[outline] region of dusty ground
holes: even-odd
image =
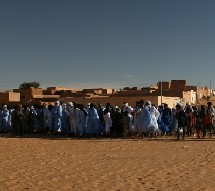
[[[148,139],[94,139],[78,140],[70,138],[50,137],[38,137],[40,136],[18,138],[10,137],[0,137],[0,190],[31,190],[35,191],[56,190],[70,190],[74,191],[87,190],[112,190],[116,191],[133,190],[139,190],[184,191],[192,191],[196,190],[215,191],[215,138],[202,140],[198,140],[193,138],[183,141],[176,142],[173,137],[169,138]]]

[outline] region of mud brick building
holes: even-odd
[[[130,106],[135,106],[136,102],[142,99],[143,101],[150,100],[154,104],[158,106],[162,103],[167,103],[170,107],[174,107],[179,102],[186,104],[186,102],[193,104],[198,104],[205,103],[211,98],[215,103],[214,98],[210,97],[212,91],[206,87],[201,87],[188,85],[188,82],[185,80],[173,80],[169,82],[167,81],[158,82],[157,85],[152,85],[148,87],[126,87],[123,89],[117,90],[102,88],[80,89],[69,88],[61,87],[48,87],[45,89],[40,88],[18,89],[14,89],[13,92],[6,92],[0,94],[0,103],[8,104],[21,102],[22,104],[33,105],[33,104],[52,103],[57,100],[67,103],[68,102],[72,102],[81,103],[85,105],[89,103],[93,103],[96,105],[100,104],[106,105],[106,103],[110,103],[112,105],[116,105],[121,106],[124,102],[128,102]]]
[[[15,105],[19,103],[20,101],[20,93],[12,92],[2,92],[4,93],[0,93],[0,104],[3,105],[1,104],[11,105]]]

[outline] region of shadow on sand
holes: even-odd
[[[187,142],[185,141],[194,142],[204,142],[215,141],[215,137],[213,138],[208,138],[208,137],[203,139],[203,138],[198,139],[193,137],[186,137],[185,140],[183,140],[177,141],[175,136],[169,136],[153,138],[138,138],[134,137],[124,138],[121,137],[117,138],[108,138],[104,136],[94,137],[75,137],[59,135],[45,134],[24,134],[21,136],[16,136],[12,133],[7,133],[5,134],[0,134],[0,138],[4,138],[25,139],[27,138],[32,139],[38,139],[57,140],[72,140],[79,141],[98,142],[118,142],[133,141],[137,142],[138,141],[146,141],[165,142]]]

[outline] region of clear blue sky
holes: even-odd
[[[43,87],[50,86],[59,86],[87,88],[101,87],[122,88],[126,86],[147,86],[161,81],[169,81],[173,79],[187,79],[190,85],[208,85],[212,79],[212,88],[215,88],[215,0],[210,0],[0,0],[0,65],[1,69],[0,80],[0,89],[17,88],[22,82],[39,81]]]

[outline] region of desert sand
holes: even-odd
[[[122,191],[126,190],[161,191],[195,191],[200,190],[211,191],[215,191],[215,138],[198,140],[195,138],[190,138],[184,141],[175,141],[174,137],[163,138],[127,139],[80,139],[45,136],[33,135],[25,135],[21,138],[6,136],[0,136],[0,190],[6,191],[11,190],[31,190],[35,191],[56,190],[66,190],[79,191],[84,190],[88,191],[93,190],[105,190]]]

